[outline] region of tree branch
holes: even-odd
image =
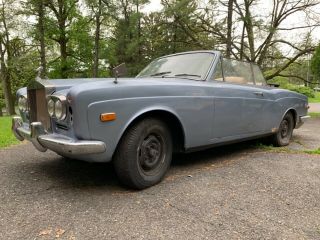
[[[280,73],[287,68],[300,57],[306,54],[314,51],[315,50],[314,46],[313,48],[309,48],[302,51],[297,54],[292,58],[285,64],[272,74],[265,77],[267,81],[268,80],[269,80],[277,76],[279,76]]]

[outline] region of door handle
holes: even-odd
[[[259,96],[263,96],[264,95],[263,92],[254,92],[255,95]]]

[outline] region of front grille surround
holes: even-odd
[[[27,96],[29,107],[30,123],[35,122],[41,122],[46,130],[51,130],[51,124],[49,115],[47,109],[46,93],[46,89],[44,85],[37,81],[36,82],[36,83],[33,82],[32,84],[28,86],[27,91]]]

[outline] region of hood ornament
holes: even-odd
[[[44,68],[41,66],[37,68],[36,71],[37,73],[36,80],[41,80],[43,75],[44,75],[44,71],[43,73]]]
[[[115,80],[113,81],[116,85],[118,82],[118,77],[125,76],[127,73],[127,69],[125,63],[121,63],[121,64],[113,68],[113,74],[115,78]]]

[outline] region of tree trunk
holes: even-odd
[[[61,66],[60,73],[62,78],[68,78],[68,74],[67,57],[67,42],[65,34],[64,33],[61,37],[60,35],[60,50]]]
[[[250,59],[253,63],[255,61],[255,57],[254,36],[253,27],[252,18],[250,10],[250,2],[247,0],[245,0],[245,19],[244,21],[247,33],[248,43],[249,43]]]
[[[2,40],[0,44],[1,60],[1,75],[2,85],[5,101],[7,115],[14,115],[15,113],[13,99],[11,89],[10,75],[9,74],[8,69],[5,63],[5,51],[4,51],[2,42]]]
[[[136,11],[138,18],[137,27],[138,37],[137,35],[138,39],[138,56],[140,60],[141,52],[141,41],[140,43],[141,35],[141,18],[139,10],[139,0],[136,0]]]
[[[240,60],[243,60],[244,50],[244,42],[245,28],[245,24],[243,24],[241,39],[240,52]]]
[[[59,27],[60,37],[59,35],[60,55],[61,64],[60,73],[62,78],[68,78],[68,69],[67,56],[68,58],[67,47],[68,39],[66,33],[67,10],[63,0],[58,0],[58,14],[57,18]]]
[[[45,78],[46,74],[46,53],[45,46],[44,21],[44,4],[43,0],[41,0],[39,1],[38,10],[38,26],[40,46],[40,58],[42,70],[40,78]]]
[[[98,5],[98,11],[96,15],[96,23],[95,38],[94,53],[93,72],[93,77],[98,77],[99,73],[99,59],[100,41],[100,34],[101,22],[102,4],[102,0],[99,0]]]
[[[228,0],[228,8],[227,25],[227,31],[226,48],[226,57],[229,58],[230,58],[232,49],[231,50],[232,40],[232,20],[233,8],[233,4],[234,0]]]

